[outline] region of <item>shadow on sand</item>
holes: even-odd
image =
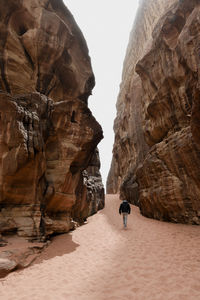
[[[65,234],[61,234],[52,238],[52,242],[51,243],[37,258],[33,264],[38,264],[44,261],[44,260],[48,260],[53,258],[57,256],[62,256],[66,254],[70,253],[76,250],[76,248],[80,245],[72,241],[72,233],[67,233]]]

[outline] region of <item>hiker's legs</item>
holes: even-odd
[[[124,227],[127,227],[127,219],[128,213],[123,213],[123,223]]]

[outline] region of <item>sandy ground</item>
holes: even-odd
[[[200,227],[166,223],[153,220],[142,217],[136,207],[132,206],[132,212],[128,219],[128,229],[122,229],[122,217],[117,213],[120,202],[117,196],[108,195],[105,209],[96,215],[89,218],[87,224],[68,234],[57,236],[52,243],[42,254],[33,266],[16,273],[12,273],[0,281],[0,299],[5,300],[80,300],[123,300],[127,299],[140,300],[169,300],[185,300],[200,299]]]

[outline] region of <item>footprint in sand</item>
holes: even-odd
[[[70,294],[68,293],[62,293],[62,296],[66,298],[64,299],[70,299],[67,297],[70,297]]]
[[[69,281],[66,279],[65,279],[61,281],[65,284],[68,284]]]
[[[141,289],[139,288],[135,288],[137,287],[131,289],[131,291],[135,293],[136,293]]]
[[[193,285],[192,288],[193,289],[197,291],[200,291],[200,286],[198,285]]]
[[[128,274],[126,275],[125,276],[126,281],[127,280],[131,280],[133,277],[133,276]]]

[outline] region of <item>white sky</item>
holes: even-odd
[[[100,152],[101,166],[101,170],[104,186],[109,171],[112,157],[112,149],[114,140],[113,125],[114,119],[116,115],[116,102],[119,91],[119,87],[121,80],[122,69],[130,32],[131,31],[139,0],[64,0],[64,2],[73,15],[83,34],[87,42],[91,59],[92,66],[96,81],[96,85],[93,90],[93,94],[89,99],[89,107],[97,120],[102,126],[104,133],[104,138],[98,146]]]

